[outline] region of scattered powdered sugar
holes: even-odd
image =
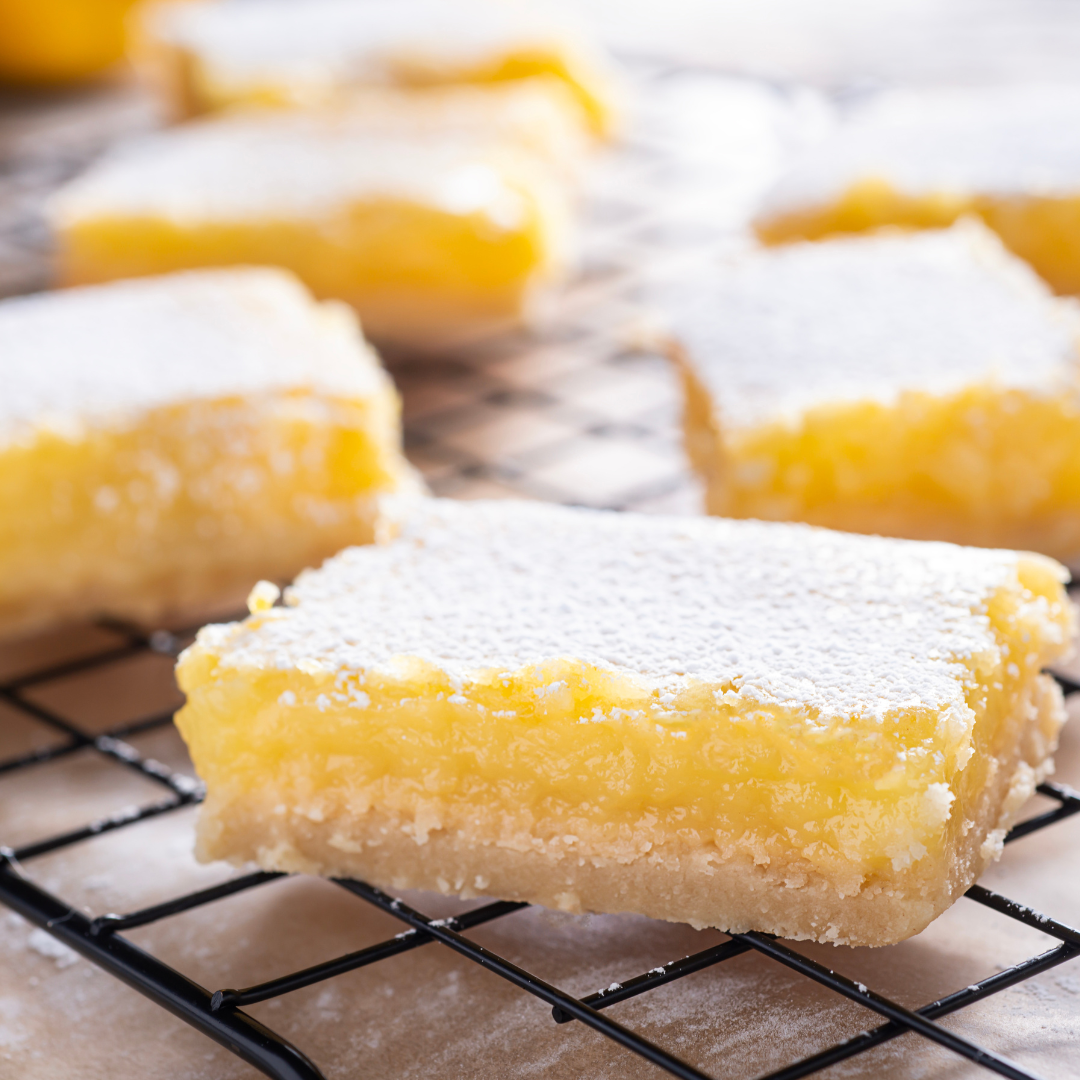
[[[77,953],[58,940],[42,928],[36,928],[30,934],[27,940],[27,947],[44,957],[54,960],[57,968],[62,969],[69,967],[77,962],[80,958]]]
[[[510,501],[472,502],[427,499],[413,508],[400,536],[384,545],[350,549],[298,579],[292,591],[295,605],[228,630],[214,629],[194,647],[217,653],[226,667],[317,667],[349,671],[396,670],[403,657],[417,657],[460,679],[568,659],[638,678],[660,691],[679,690],[695,679],[715,686],[725,700],[794,703],[822,716],[883,715],[888,708],[964,706],[961,659],[995,646],[984,605],[1000,586],[1016,577],[1015,553],[841,534],[798,525],[608,513]]]

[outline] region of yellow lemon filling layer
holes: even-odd
[[[0,505],[10,508],[0,525],[0,624],[35,623],[39,614],[74,606],[73,616],[100,612],[147,617],[228,597],[259,576],[285,577],[347,544],[372,540],[377,508],[364,494],[394,485],[394,463],[384,440],[393,433],[398,413],[392,395],[380,402],[335,401],[300,393],[262,400],[202,402],[148,412],[133,426],[72,436],[45,431],[30,442],[0,451]]]
[[[624,910],[724,927],[878,944],[914,933],[945,907],[999,849],[1002,829],[1044,770],[1061,721],[1060,695],[1039,670],[1067,646],[1071,615],[1054,563],[1038,558],[817,533],[795,526],[597,516],[549,508],[485,504],[422,510],[402,537],[371,553],[352,552],[301,578],[283,608],[254,607],[246,623],[206,628],[177,670],[189,702],[177,720],[209,795],[199,828],[201,857],[255,860],[270,868],[364,875],[380,883],[529,899],[572,910]],[[845,651],[870,657],[852,676],[861,689],[850,704],[815,682],[814,646],[790,636],[792,626],[832,623],[820,646],[843,669]],[[492,654],[461,670],[444,653],[468,651],[514,617],[517,638],[550,657],[521,665]],[[948,704],[901,671],[878,689],[871,673],[906,644],[913,664],[947,671]],[[865,639],[884,612],[871,597],[890,590],[900,643]],[[665,616],[647,620],[662,605],[633,599],[673,574],[684,577]],[[866,595],[844,609],[847,571],[822,568],[834,557],[862,567]],[[621,661],[601,663],[586,656],[621,615],[632,626],[609,646]],[[907,558],[943,563],[918,585]],[[802,599],[785,591],[797,567],[807,571]],[[535,529],[524,550],[495,553],[495,543],[519,540]],[[875,569],[883,558],[895,559],[896,581]],[[563,580],[543,574],[563,554]],[[951,638],[959,625],[975,633],[965,645]],[[754,585],[719,585],[738,571]],[[437,579],[452,597],[426,598]],[[731,647],[729,632],[754,641]],[[625,596],[607,592],[621,576]],[[634,654],[631,642],[655,640]]]
[[[1012,252],[1025,260],[1059,294],[1080,294],[1080,196],[995,196],[941,192],[922,195],[903,194],[885,180],[869,178],[851,186],[832,204],[800,210],[761,220],[757,225],[757,233],[765,243],[775,244],[801,240],[816,240],[840,234],[864,232],[889,226],[914,229],[944,228],[966,216],[978,217],[995,232]]]
[[[687,376],[687,442],[706,481],[707,512],[732,517],[807,522],[847,531],[1039,550],[1069,561],[1080,556],[1080,401],[1075,394],[1041,397],[990,385],[976,386],[946,399],[908,391],[891,407],[873,402],[818,407],[807,412],[797,427],[775,424],[724,439],[709,422],[709,399],[692,375]]]
[[[891,92],[880,96],[852,113],[832,134],[798,154],[764,199],[755,224],[760,238],[771,244],[895,226],[912,229],[943,228],[965,215],[983,220],[1012,252],[1024,259],[1059,293],[1080,293],[1080,136],[1080,94],[1068,86],[1013,84],[1009,86]]]

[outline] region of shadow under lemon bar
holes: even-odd
[[[967,221],[948,230],[834,240],[764,249],[704,270],[691,286],[669,292],[667,311],[673,349],[686,386],[685,435],[689,456],[705,480],[707,510],[716,515],[808,522],[849,531],[1040,551],[1071,563],[1080,558],[1080,323],[1073,301],[1059,299],[987,229]]]
[[[248,620],[204,628],[179,661],[178,677],[188,701],[176,720],[209,791],[197,827],[197,855],[279,870],[359,877],[380,886],[530,901],[569,911],[631,912],[733,931],[756,929],[794,938],[881,945],[915,934],[958,897],[1000,852],[1005,830],[1047,769],[1064,713],[1060,692],[1041,667],[1067,651],[1074,619],[1060,566],[1041,556],[840,534],[799,525],[607,513],[509,501],[460,503],[433,500],[410,507],[396,538],[346,552],[298,579],[278,608],[270,585],[253,592]]]
[[[759,237],[770,244],[894,226],[915,229],[946,227],[964,215],[979,216],[1013,252],[1027,261],[1060,294],[1080,293],[1080,92],[1072,86],[1020,84],[989,88],[894,92],[864,107],[828,137],[798,157],[765,199],[755,222]]]
[[[341,102],[363,86],[431,86],[461,83],[490,84],[541,76],[559,80],[577,101],[596,134],[610,134],[618,121],[620,92],[618,81],[606,56],[573,21],[538,4],[477,0],[449,3],[436,0],[380,0],[358,3],[353,0],[263,0],[194,4],[182,2],[151,4],[138,22],[139,54],[151,77],[164,88],[176,115],[188,117],[239,105],[324,106]]]
[[[399,404],[394,389],[346,307],[316,304],[292,277],[275,269],[239,269],[188,274],[0,301],[0,350],[7,374],[0,405],[0,635],[100,614],[149,620],[240,597],[261,577],[286,578],[349,544],[370,542],[378,524],[377,494],[417,486],[400,450]]]
[[[54,196],[49,212],[57,237],[58,279],[68,286],[198,267],[243,264],[277,265],[292,270],[320,298],[339,298],[356,307],[368,335],[410,344],[444,345],[526,320],[537,291],[560,272],[566,261],[568,189],[549,162],[508,140],[470,129],[437,134],[419,127],[398,136],[372,124],[364,109],[320,112],[258,113],[217,118],[153,134],[119,148]]]

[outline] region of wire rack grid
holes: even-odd
[[[699,492],[679,449],[676,391],[663,361],[632,346],[643,292],[643,263],[674,276],[734,238],[743,203],[766,172],[793,111],[802,107],[793,92],[721,79],[711,73],[638,63],[634,73],[649,107],[633,138],[597,174],[587,209],[583,265],[555,314],[537,333],[457,356],[391,358],[390,367],[403,391],[408,451],[437,494],[463,498],[513,495],[624,509],[698,510]],[[937,1021],[1080,956],[1080,931],[981,886],[971,887],[965,900],[1050,937],[1052,946],[917,1008],[910,1008],[766,935],[748,932],[621,980],[586,996],[576,996],[474,940],[469,931],[512,918],[527,905],[497,900],[439,919],[358,880],[337,880],[338,889],[404,924],[396,936],[244,988],[207,988],[134,942],[129,934],[250,891],[279,888],[284,874],[251,872],[123,914],[90,914],[40,881],[34,862],[192,806],[202,800],[202,786],[181,768],[166,766],[138,748],[139,739],[171,724],[171,708],[88,726],[49,702],[48,688],[84,674],[116,672],[138,658],[172,659],[187,639],[187,630],[152,632],[116,622],[102,624],[94,644],[57,663],[20,665],[0,677],[0,705],[50,736],[0,763],[0,786],[84,753],[158,788],[161,797],[0,849],[0,902],[271,1077],[313,1080],[324,1075],[299,1047],[248,1012],[249,1007],[431,945],[447,949],[549,1005],[555,1025],[584,1025],[675,1076],[703,1078],[699,1068],[612,1018],[607,1009],[748,953],[766,958],[877,1015],[878,1026],[768,1072],[770,1080],[791,1080],[828,1068],[911,1032],[997,1074],[1026,1080],[1034,1075]],[[1009,843],[1034,834],[1080,812],[1080,795],[1063,785],[1046,783],[1038,789],[1055,807],[1014,828]],[[688,105],[713,119],[729,117],[712,142],[686,139]],[[106,701],[105,714],[120,712]]]

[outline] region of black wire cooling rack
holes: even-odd
[[[17,848],[0,847],[0,902],[276,1080],[317,1080],[324,1075],[296,1046],[244,1011],[245,1007],[432,944],[443,946],[550,1005],[555,1024],[578,1021],[683,1080],[708,1080],[705,1073],[605,1015],[605,1008],[753,950],[883,1017],[884,1023],[855,1037],[768,1074],[768,1080],[796,1080],[912,1031],[995,1073],[1018,1080],[1036,1080],[1031,1073],[934,1022],[1080,955],[1080,931],[976,884],[965,898],[1056,939],[1057,945],[913,1011],[803,955],[781,941],[761,933],[734,934],[723,943],[673,961],[579,999],[468,938],[468,930],[523,910],[525,903],[490,902],[451,918],[432,918],[363,881],[339,879],[334,884],[404,923],[407,929],[388,940],[246,988],[207,989],[133,943],[123,934],[253,888],[270,887],[285,874],[254,872],[126,914],[87,915],[33,881],[23,868],[38,858],[199,802],[204,792],[195,780],[139,753],[128,739],[171,723],[171,712],[144,716],[95,735],[33,699],[34,692],[74,674],[105,669],[147,652],[174,657],[185,636],[162,631],[147,635],[132,627],[110,622],[107,627],[121,642],[76,660],[20,674],[0,683],[0,700],[33,723],[61,736],[60,743],[0,762],[0,780],[80,751],[91,751],[117,769],[133,770],[163,789],[166,797]],[[1080,812],[1080,794],[1058,784],[1043,783],[1038,792],[1058,803],[1057,808],[1016,825],[1005,842],[1013,842]],[[1067,693],[1080,690],[1080,685],[1058,677]]]

